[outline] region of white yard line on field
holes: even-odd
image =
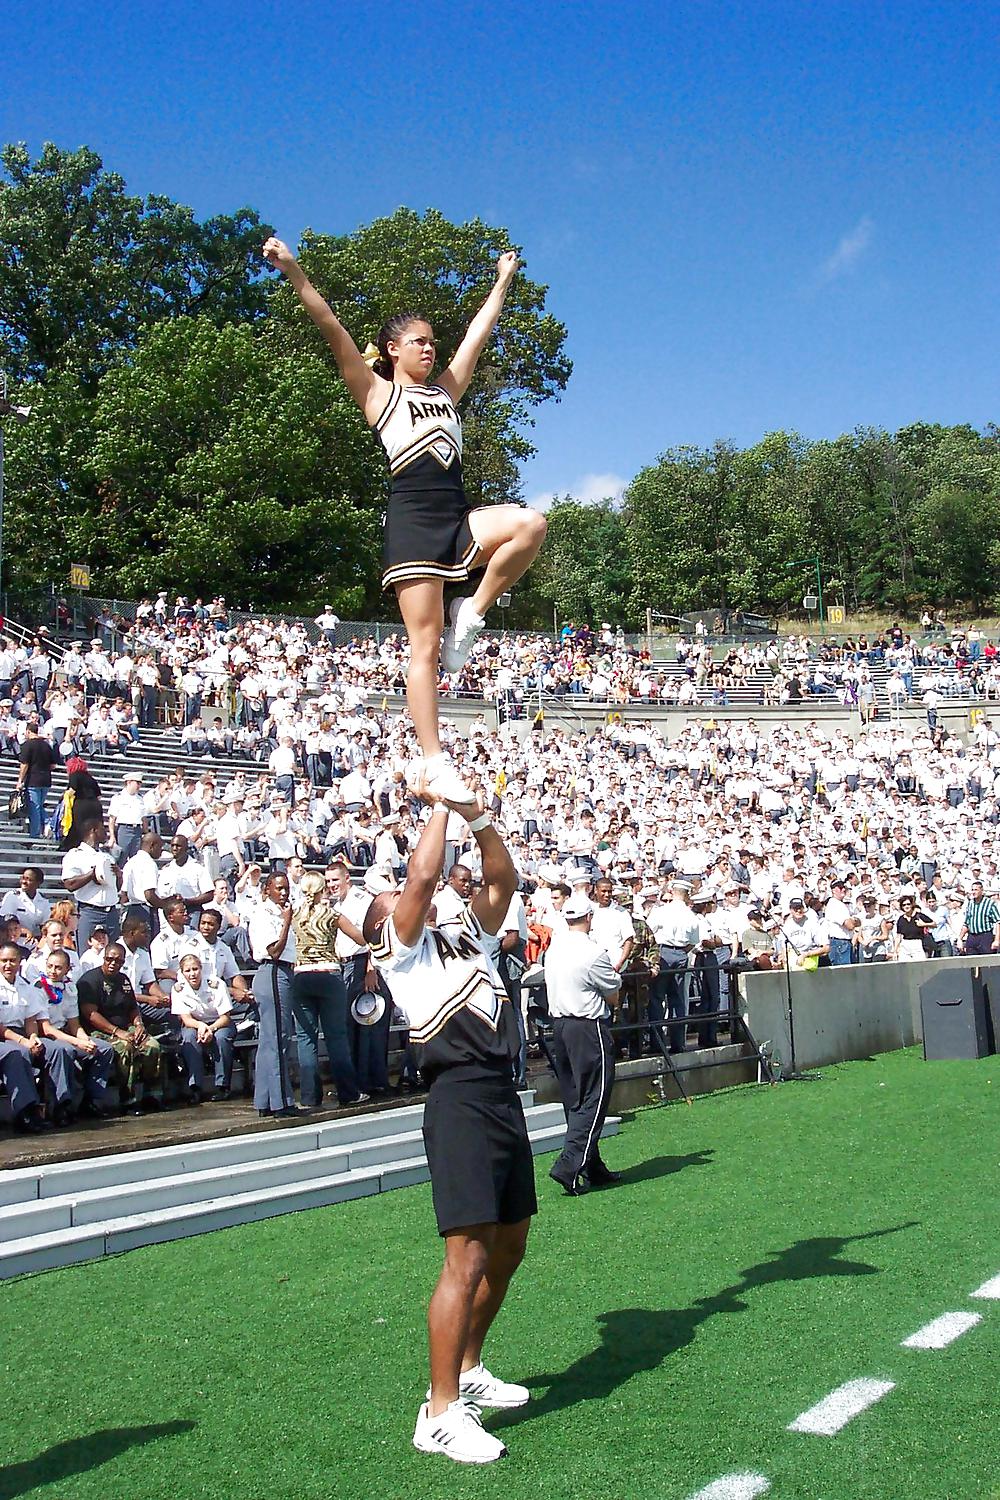
[[[835,1435],[851,1420],[874,1404],[894,1388],[895,1382],[868,1378],[862,1378],[847,1382],[794,1420],[786,1430],[819,1435]]]
[[[943,1314],[902,1341],[901,1347],[915,1349],[943,1349],[982,1321],[982,1314],[960,1311]]]
[[[1000,1300],[1000,1274],[989,1280],[982,1285],[970,1295],[974,1298],[989,1300]]]
[[[689,1500],[752,1500],[767,1493],[770,1489],[770,1480],[759,1474],[743,1472],[721,1477],[691,1496]]]

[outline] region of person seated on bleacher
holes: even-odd
[[[104,951],[110,939],[106,926],[99,924],[91,929],[85,949],[78,959],[78,972],[88,972],[93,969],[100,968],[103,961]],[[77,973],[74,978],[78,977]]]
[[[43,880],[43,872],[35,866],[28,866],[22,870],[18,890],[6,892],[0,905],[0,917],[16,917],[22,926],[38,936],[51,911],[51,903],[39,893]]]
[[[203,910],[199,918],[197,932],[187,932],[188,946],[183,950],[198,955],[206,979],[221,979],[228,989],[234,1001],[244,1003],[250,1000],[250,990],[240,971],[239,964],[230,946],[220,940],[222,914],[213,906]]]
[[[204,1066],[208,1062],[214,1065],[215,1090],[212,1095],[213,1102],[225,1101],[230,1096],[236,1029],[231,1019],[232,1003],[227,985],[222,979],[205,974],[197,953],[188,952],[180,959],[180,973],[172,989],[171,1003],[174,1016],[182,1027],[181,1051],[187,1073],[188,1103],[195,1105],[202,1103]]]
[[[80,961],[72,950],[67,948],[68,934],[65,923],[51,917],[44,925],[37,943],[33,951],[25,960],[22,967],[23,977],[30,983],[34,983],[45,973],[48,959],[53,952],[62,952],[66,954],[69,964],[69,977],[74,983],[81,969]]]
[[[205,756],[210,753],[210,744],[208,735],[203,721],[200,714],[184,727],[180,737],[182,749],[186,755],[197,757]]]
[[[101,967],[82,974],[77,987],[81,1018],[88,1033],[105,1037],[110,1041],[117,1058],[124,1105],[133,1114],[162,1109],[163,1101],[152,1090],[158,1082],[162,1090],[163,1058],[159,1044],[146,1030],[131,983],[121,971],[125,954],[124,946],[116,942],[108,944]],[[0,971],[3,963],[3,950],[0,950]]]
[[[159,1037],[162,1031],[171,1029],[167,1023],[170,1007],[170,995],[157,981],[151,957],[151,941],[149,924],[139,912],[124,918],[122,936],[125,953],[122,971],[131,981],[144,1022],[152,1035]]]
[[[35,993],[18,975],[23,953],[14,942],[4,941],[0,946],[0,1080],[9,1099],[13,1115],[13,1128],[19,1133],[36,1134],[47,1128],[42,1116],[41,1103],[35,1081],[35,1069],[44,1067],[46,1060],[44,1042],[39,1034],[42,1006]]]
[[[202,911],[217,911],[220,917],[220,940],[234,952],[240,962],[246,963],[250,957],[248,937],[246,928],[242,921],[235,898],[231,895],[228,882],[225,878],[220,876],[215,881],[213,902]]]
[[[44,971],[35,982],[45,1008],[40,1018],[41,1033],[46,1052],[46,1063],[60,1051],[67,1066],[50,1072],[56,1095],[54,1123],[67,1124],[74,1118],[73,1085],[82,1081],[84,1096],[78,1113],[93,1118],[101,1118],[113,1113],[108,1080],[115,1065],[115,1052],[109,1040],[97,1035],[89,1036],[80,1022],[77,988],[69,976],[71,955],[57,949],[47,953]]]
[[[110,715],[116,726],[122,753],[126,753],[130,746],[139,743],[140,738],[137,716],[132,704],[125,696],[117,696],[111,706]]]
[[[188,925],[187,909],[183,896],[173,896],[166,901],[162,910],[163,925],[158,935],[153,940],[149,951],[157,984],[164,995],[168,997],[179,975],[180,958],[191,948],[194,935]]]
[[[215,716],[205,733],[209,751],[214,757],[232,756],[234,747],[234,736],[232,730],[225,726],[221,717]]]

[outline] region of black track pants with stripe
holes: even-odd
[[[614,1061],[610,1025],[602,1020],[554,1017],[551,1052],[562,1096],[567,1125],[565,1145],[556,1165],[564,1175],[579,1174],[599,1159],[599,1142],[614,1080]]]

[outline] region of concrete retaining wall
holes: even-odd
[[[544,721],[547,731],[558,727],[568,734],[593,734],[604,728],[609,713],[620,714],[623,721],[637,723],[649,721],[668,739],[673,739],[694,722],[743,722],[752,717],[765,737],[775,729],[798,728],[814,722],[830,735],[839,730],[856,738],[860,731],[859,715],[840,705],[820,706],[818,700],[797,708],[732,707],[724,709],[702,705],[686,710],[633,702],[627,705],[599,704],[569,695],[562,704],[546,700]],[[473,722],[485,720],[491,730],[496,724],[496,709],[491,701],[443,698],[441,705],[442,718],[454,724],[460,734],[467,734]],[[970,702],[946,701],[939,711],[939,721],[962,740],[968,740]],[[913,731],[926,725],[926,714],[913,706],[901,713],[900,722]],[[535,710],[531,707],[526,719],[513,721],[514,738],[530,732]],[[405,711],[405,699],[389,696],[386,710],[391,714]],[[382,696],[375,694],[367,702],[381,710]],[[885,724],[884,716],[877,722]]]
[[[920,986],[941,970],[969,968],[969,959],[953,958],[920,962],[856,965],[791,973],[796,1065],[801,1069],[867,1057],[922,1042]],[[788,1004],[785,971],[743,974],[740,981],[748,1024],[756,1042],[770,1041],[784,1066],[790,1062],[791,1052],[787,1014]],[[1000,969],[1000,955],[978,959],[975,965],[985,970]]]

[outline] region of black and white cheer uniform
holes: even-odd
[[[479,1224],[520,1222],[536,1212],[533,1161],[522,1109],[513,1081],[520,1040],[516,1018],[500,977],[483,948],[475,918],[467,911],[446,929],[425,925],[415,945],[402,944],[390,916],[373,951],[373,963],[385,976],[394,1002],[405,1014],[417,1063],[429,1091],[422,1124],[439,1233]]]
[[[462,424],[450,395],[441,385],[393,385],[386,405],[373,430],[385,448],[390,470],[391,486],[384,527],[382,588],[415,578],[440,578],[444,583],[463,581],[481,567],[479,546],[472,535],[462,473]]]

